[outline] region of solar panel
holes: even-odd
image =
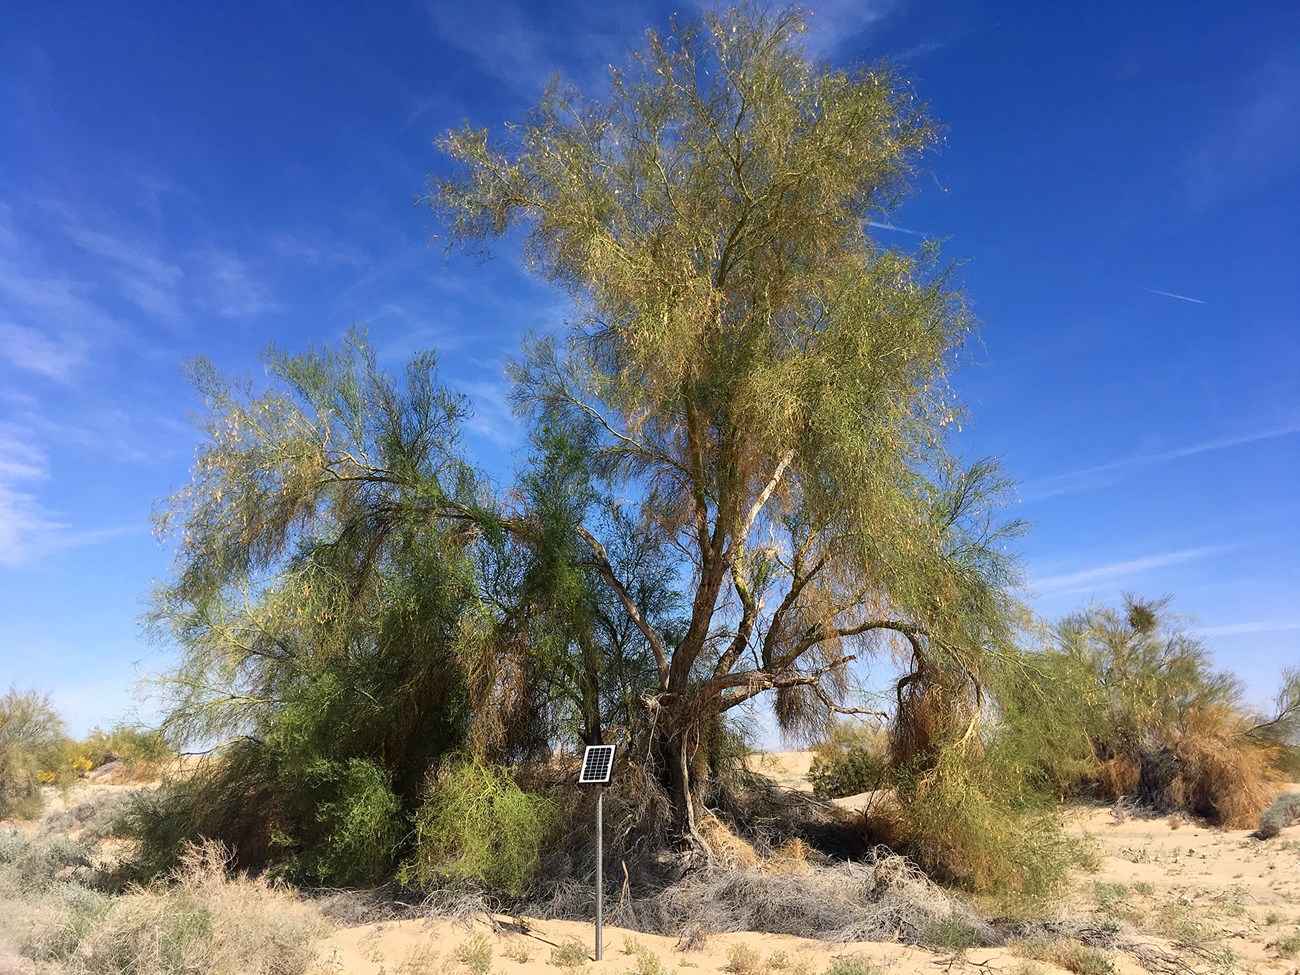
[[[586,746],[579,780],[579,784],[606,784],[610,781],[615,745]]]

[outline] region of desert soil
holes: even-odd
[[[1118,924],[1128,945],[1150,945],[1181,960],[1182,968],[1144,967],[1133,953],[1108,952],[1116,975],[1154,972],[1158,975],[1300,975],[1296,957],[1281,957],[1278,944],[1289,939],[1300,946],[1300,824],[1265,842],[1251,839],[1248,831],[1216,830],[1176,817],[1151,818],[1113,807],[1076,807],[1067,814],[1070,833],[1084,841],[1095,854],[1095,869],[1078,875],[1058,914],[1097,926]],[[593,948],[592,923],[522,919],[499,916],[464,923],[415,919],[339,927],[321,941],[314,975],[422,975],[479,975],[465,960],[474,938],[491,946],[489,975],[795,975],[797,970],[819,975],[836,959],[854,958],[887,973],[1004,973],[1008,975],[1056,975],[1066,970],[1043,961],[1026,961],[1013,946],[944,953],[892,943],[829,943],[761,933],[715,935],[691,951],[678,949],[677,940],[605,926],[603,961],[587,960],[566,968],[551,954],[568,942],[579,941],[589,956]],[[757,756],[754,768],[786,788],[806,789],[811,752]],[[90,790],[125,789],[108,781],[82,784],[45,813],[85,799]],[[729,967],[737,945],[751,949],[760,967],[737,973]],[[627,950],[635,942],[650,950],[663,966],[660,972],[649,971]],[[846,808],[861,808],[874,797],[868,794],[837,801]]]
[[[1218,831],[1178,818],[1151,818],[1108,807],[1080,807],[1069,812],[1070,830],[1095,852],[1096,870],[1078,874],[1072,891],[1059,907],[1061,916],[1122,925],[1127,942],[1148,945],[1184,960],[1180,975],[1300,975],[1295,958],[1280,958],[1276,944],[1300,933],[1300,826],[1292,826],[1265,843],[1251,839],[1248,831]],[[384,922],[339,930],[322,942],[319,973],[356,973],[360,975],[413,975],[424,972],[468,972],[462,958],[471,939],[486,938],[492,947],[491,975],[573,975],[551,957],[556,948],[576,939],[590,955],[577,970],[581,975],[650,975],[625,948],[635,942],[650,950],[663,964],[663,975],[713,975],[726,972],[736,946],[750,947],[765,964],[775,954],[820,975],[835,959],[856,958],[888,973],[992,973],[1053,975],[1068,971],[1043,961],[1028,962],[1013,948],[974,949],[955,954],[885,943],[829,943],[779,935],[746,933],[712,936],[699,949],[679,950],[677,940],[605,926],[603,961],[591,961],[594,935],[592,923],[523,920],[500,916],[468,924],[414,920]],[[756,756],[754,768],[786,788],[807,790],[811,751]],[[1152,972],[1130,953],[1109,952],[1116,975]],[[845,808],[861,808],[874,798],[871,793],[836,801]],[[783,975],[775,966],[764,964],[750,975]]]

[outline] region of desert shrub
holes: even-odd
[[[825,969],[824,975],[879,975],[880,970],[870,962],[858,955],[850,955],[836,958]]]
[[[727,963],[723,969],[733,975],[761,975],[763,968],[761,956],[757,950],[750,946],[743,944],[734,944],[727,949]]]
[[[836,798],[853,795],[882,787],[886,782],[888,742],[878,730],[856,723],[838,721],[831,724],[827,739],[818,745],[807,776],[815,794],[821,798]]]
[[[44,814],[40,822],[40,832],[45,835],[59,833],[76,832],[78,840],[83,843],[92,844],[121,833],[123,820],[139,793],[139,789],[128,787],[115,787],[107,789],[95,789],[75,805]]]
[[[584,967],[589,960],[587,949],[583,943],[575,938],[568,938],[552,950],[550,957],[550,963],[554,966],[572,970]]]
[[[339,885],[374,884],[390,873],[403,854],[406,816],[401,800],[390,787],[387,773],[374,761],[356,757],[340,762],[322,757],[306,743],[275,735],[267,740],[240,740],[185,779],[165,781],[156,791],[137,796],[123,818],[123,832],[139,841],[135,853],[124,869],[123,879],[141,882],[170,872],[188,844],[211,838],[226,844],[240,869],[273,867],[288,878]]]
[[[1059,940],[1031,940],[1018,942],[1013,946],[1016,951],[1031,958],[1049,963],[1079,975],[1111,975],[1115,970],[1112,960],[1100,949],[1088,946],[1075,939]]]
[[[946,747],[934,767],[896,770],[898,810],[885,812],[888,845],[912,856],[932,877],[976,891],[995,891],[1005,898],[1030,902],[1054,895],[1065,884],[1070,866],[1077,860],[1074,845],[1063,835],[1056,815],[1036,806],[1004,781],[1006,770],[958,745]]]
[[[927,924],[923,930],[923,939],[927,945],[937,949],[949,951],[962,951],[980,945],[979,932],[963,918],[957,915],[950,915],[946,917],[937,918]]]
[[[36,892],[48,891],[64,883],[93,878],[91,855],[93,846],[82,839],[60,834],[44,835],[30,838],[16,831],[5,833],[0,831],[0,866],[7,867],[11,882],[19,891]]]
[[[404,869],[404,879],[427,889],[442,885],[481,886],[521,897],[532,884],[553,819],[553,805],[542,797],[524,792],[505,771],[472,759],[448,762],[416,816],[416,853]]]
[[[41,776],[55,763],[55,754],[66,738],[62,719],[51,703],[49,695],[34,691],[20,691],[12,685],[0,700],[0,817],[35,818],[43,805],[39,790]]]
[[[1289,937],[1278,940],[1274,946],[1280,958],[1291,958],[1300,953],[1300,930],[1297,930],[1294,934]]]
[[[249,972],[288,975],[305,972],[314,958],[314,941],[327,930],[321,918],[296,898],[261,879],[228,876],[226,869],[227,854],[219,845],[189,848],[169,884],[137,889],[108,901],[89,902],[83,907],[73,898],[28,939],[27,952],[34,958],[59,959],[67,972],[89,975],[130,972],[142,975],[204,971],[222,975]]]
[[[1241,716],[1226,709],[1210,709],[1187,714],[1174,744],[1164,751],[1144,756],[1143,773],[1148,777],[1139,781],[1139,796],[1159,812],[1186,810],[1224,828],[1243,828],[1253,826],[1276,792],[1277,776],[1273,750],[1258,746],[1241,731]],[[1151,769],[1158,768],[1163,772],[1170,757],[1175,774],[1168,782],[1149,774]]]
[[[1283,829],[1300,821],[1300,792],[1287,792],[1280,795],[1260,816],[1256,837],[1260,839],[1268,839],[1274,837]]]
[[[486,975],[490,971],[493,952],[493,945],[491,939],[481,933],[472,936],[456,946],[453,955],[456,961],[478,975]]]
[[[313,768],[324,784],[328,782],[338,797],[321,805],[317,817],[328,833],[314,852],[308,870],[311,875],[346,885],[372,885],[379,882],[395,861],[405,826],[400,799],[393,793],[383,771],[372,762],[353,758],[344,765],[322,761]]]
[[[1022,678],[1005,700],[1006,728],[999,746],[1061,795],[1090,790],[1107,798],[1130,796],[1161,813],[1188,812],[1225,827],[1251,823],[1272,795],[1278,749],[1256,734],[1241,700],[1239,683],[1230,675],[1214,670],[1205,647],[1168,610],[1168,599],[1146,600],[1128,594],[1121,609],[1096,605],[1062,620],[1053,630],[1053,645],[1025,660]]]
[[[667,975],[667,970],[662,960],[649,948],[637,940],[625,937],[622,949],[623,953],[631,955],[635,960],[634,966],[628,970],[627,975]]]

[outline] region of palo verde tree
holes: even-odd
[[[176,572],[154,591],[150,616],[153,631],[179,646],[179,664],[160,680],[171,705],[164,725],[174,740],[228,746],[218,771],[178,786],[152,828],[178,842],[196,830],[229,840],[247,863],[274,856],[295,858],[305,873],[351,882],[370,882],[390,867],[408,815],[418,805],[432,764],[479,732],[473,701],[500,676],[486,649],[494,617],[479,595],[476,547],[493,522],[474,472],[461,458],[458,441],[464,402],[437,383],[431,356],[419,356],[398,379],[380,369],[362,337],[354,334],[340,348],[294,355],[270,352],[266,387],[224,379],[203,360],[193,366],[193,379],[205,398],[204,433],[191,483],[163,503],[157,515],[160,530],[176,539]],[[329,858],[347,842],[371,859],[366,871]],[[499,723],[501,710],[481,709]]]
[[[846,704],[851,666],[889,633],[913,660],[898,693],[905,706],[977,695],[983,660],[1007,643],[1019,609],[1007,590],[1015,576],[994,505],[1005,486],[994,463],[959,464],[947,444],[959,413],[946,379],[973,324],[961,294],[932,246],[910,253],[884,247],[869,233],[908,188],[937,131],[907,85],[887,66],[842,72],[810,61],[800,45],[801,15],[748,6],[654,34],[598,98],[556,81],[526,119],[497,136],[469,126],[441,139],[455,170],[431,179],[428,199],[453,239],[475,249],[519,226],[530,269],[569,291],[584,315],[564,340],[531,340],[514,370],[519,404],[536,419],[570,431],[603,488],[624,501],[636,533],[674,563],[687,606],[680,630],[665,631],[620,580],[626,575],[596,524],[575,523],[583,563],[597,572],[654,655],[655,671],[644,701],[647,746],[690,834],[700,789],[702,735],[724,713],[770,691],[783,729],[812,729]]]

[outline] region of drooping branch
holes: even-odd
[[[647,639],[655,658],[661,684],[666,687],[669,679],[669,667],[668,656],[661,637],[648,622],[630,593],[617,577],[604,546],[585,527],[579,526],[574,531],[590,548],[593,556],[591,567],[595,568],[618,598],[635,626]]]

